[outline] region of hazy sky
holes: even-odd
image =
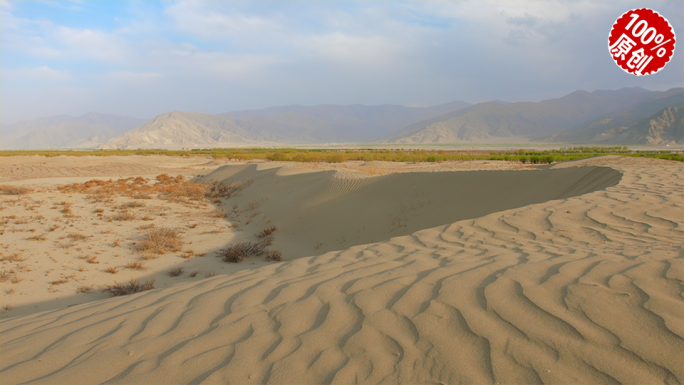
[[[59,114],[79,115],[90,111],[146,118],[174,110],[214,113],[292,104],[395,104],[424,106],[462,100],[472,103],[498,99],[506,101],[535,101],[562,96],[578,89],[593,90],[639,86],[656,91],[684,85],[684,2],[531,1],[472,2],[462,1],[419,2],[243,1],[227,2],[13,1],[0,0],[0,121],[7,123]],[[627,10],[646,6],[659,12],[673,24],[678,41],[673,60],[658,74],[639,77],[625,73],[614,64],[608,52],[607,41],[612,23]]]

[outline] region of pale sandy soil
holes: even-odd
[[[341,165],[352,170],[300,173],[313,166],[265,164],[218,168],[201,179],[253,181],[239,195],[220,203],[229,210],[237,203],[239,229],[220,234],[221,240],[253,239],[254,232],[270,224],[278,227],[272,247],[283,251],[284,262],[275,263],[256,258],[229,265],[209,255],[185,260],[172,253],[154,260],[217,271],[217,277],[171,278],[166,288],[25,315],[6,310],[0,323],[0,374],[3,383],[475,383],[681,383],[684,379],[683,221],[684,169],[681,163],[647,159],[604,157],[556,165],[557,172],[522,170],[513,174],[490,171],[393,174],[400,165]],[[7,266],[41,264],[41,291],[49,289],[45,269],[59,277],[59,264],[74,258],[75,247],[54,262],[39,253],[22,262],[8,262]],[[63,214],[47,206],[59,198],[46,197],[36,213],[4,195],[2,217],[10,210],[25,210],[22,216],[43,215],[47,224]],[[88,203],[82,200],[80,232],[109,225],[122,239],[143,223],[91,225]],[[407,165],[429,171],[455,166],[481,170],[503,166],[486,164]],[[8,230],[40,225],[7,223],[5,234],[19,234],[15,246],[33,232]],[[88,241],[93,250],[102,250],[101,264],[130,256],[104,257],[110,246]],[[196,251],[201,229],[199,225],[182,236]],[[172,220],[182,225],[187,213],[152,221]],[[26,199],[27,207],[44,198],[30,195]],[[9,297],[3,282],[3,306]],[[219,226],[210,221],[200,226]]]

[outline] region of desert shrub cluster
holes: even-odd
[[[149,280],[139,284],[138,280],[132,279],[128,284],[124,284],[116,283],[110,286],[106,286],[101,289],[102,292],[108,293],[112,296],[116,296],[127,295],[149,290],[154,289],[154,280]]]
[[[152,252],[158,254],[163,254],[169,251],[180,251],[182,247],[182,242],[180,236],[180,230],[176,228],[160,227],[154,227],[145,230],[144,235],[145,239],[136,244],[136,250],[144,252]]]

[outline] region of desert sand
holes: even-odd
[[[501,162],[451,162],[433,165],[374,164],[310,165],[275,163],[242,164],[178,158],[160,163],[152,159],[96,159],[86,167],[58,165],[75,158],[56,160],[36,157],[27,159],[2,159],[2,184],[26,185],[38,190],[18,198],[3,195],[2,217],[16,216],[3,225],[3,258],[23,248],[24,261],[4,260],[3,269],[13,269],[23,280],[2,283],[2,305],[13,305],[0,320],[0,377],[3,383],[382,383],[678,383],[684,382],[683,236],[684,168],[681,163],[649,159],[602,157],[558,164],[544,171]],[[93,202],[83,194],[57,192],[53,187],[104,176],[153,178],[157,173],[203,175],[196,180],[246,183],[238,195],[213,204],[154,200],[137,209],[154,220],[108,221],[91,214],[98,203],[111,215],[131,198],[117,197],[110,202]],[[144,224],[183,227],[183,248],[146,261],[147,271],[124,270],[114,275],[100,271],[103,265],[121,266],[141,258],[134,248]],[[281,263],[256,257],[234,265],[215,257],[221,248],[235,241],[253,239],[256,232],[270,226],[277,227],[270,248],[283,252]],[[106,285],[121,274],[121,279],[157,279],[157,289],[109,299],[104,293],[74,294],[79,285]],[[91,238],[66,249],[53,245],[67,240],[72,225]],[[78,254],[98,252],[99,267],[78,272]],[[65,221],[42,242],[25,239],[56,222]],[[55,207],[66,198],[78,218],[67,218]],[[53,277],[65,278],[63,293],[49,293]],[[172,266],[185,266],[185,274],[169,278],[166,272]],[[110,235],[124,240],[113,257]],[[64,176],[52,179],[50,167],[60,169]],[[191,259],[179,256],[192,247]],[[221,207],[226,216],[212,216]]]

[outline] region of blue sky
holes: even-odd
[[[660,12],[673,26],[678,39],[684,38],[684,1],[613,2],[601,1],[540,2],[506,1],[359,2],[231,1],[156,2],[152,1],[0,1],[0,120],[3,124],[60,114],[78,115],[91,111],[146,118],[174,110],[214,113],[292,104],[394,104],[425,106],[461,100],[473,103],[490,100],[535,101],[562,96],[578,89],[593,90],[639,86],[657,91],[684,86],[684,61],[680,42],[670,63],[658,74],[640,77],[627,74],[617,67],[608,54],[607,39],[612,23],[626,10],[646,6]]]

